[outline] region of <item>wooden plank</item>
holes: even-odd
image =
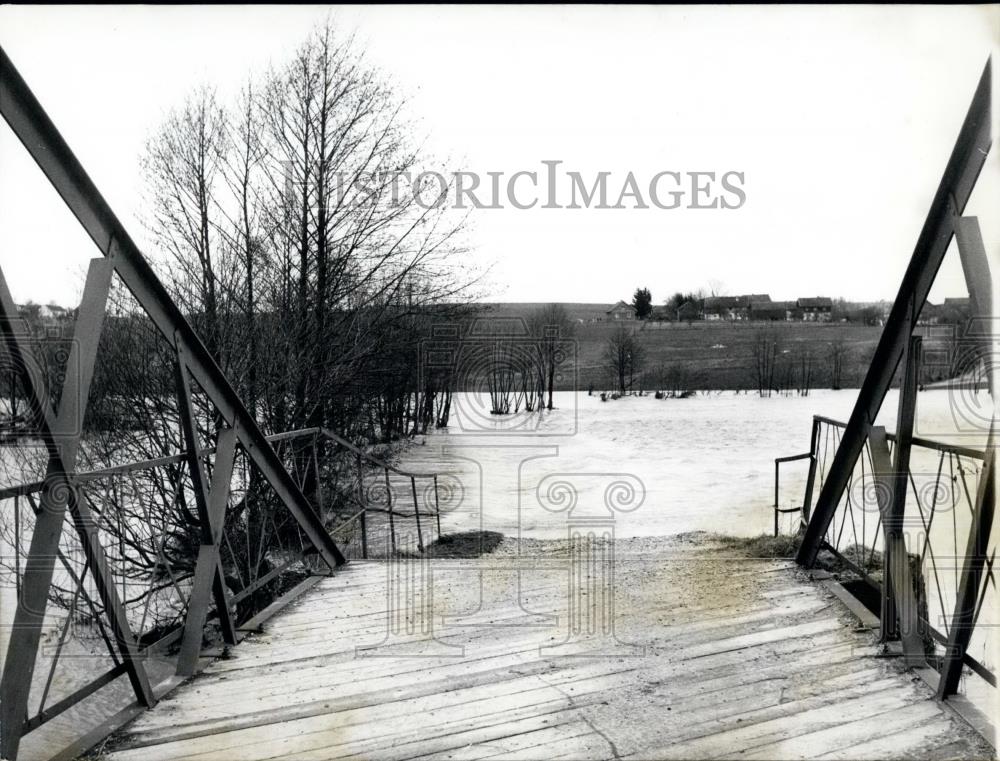
[[[694,659],[708,659],[710,663],[723,654],[744,651],[750,648],[785,641],[797,641],[803,638],[822,634],[842,628],[838,619],[829,617],[790,626],[776,625],[764,630],[712,640],[682,642],[670,647],[672,663],[681,663]],[[352,653],[341,653],[340,660],[354,662],[341,665],[337,674],[325,675],[321,671],[314,675],[296,674],[293,681],[285,684],[287,693],[296,693],[301,698],[311,687],[326,687],[332,689],[355,683],[362,678],[370,684],[373,678],[394,678],[400,670],[398,666],[394,669],[392,660],[387,667],[381,660],[355,659]],[[503,655],[505,647],[509,646],[512,662],[520,662],[526,658],[537,657],[537,646],[547,640],[535,635],[512,641],[504,632],[491,631],[490,635],[503,644],[495,651],[489,649],[488,654]],[[442,675],[460,673],[469,670],[463,661],[431,659],[429,663],[403,667],[403,672],[419,678],[419,671],[434,668]],[[310,662],[323,663],[328,656],[322,650],[309,656]],[[231,661],[223,661],[213,669],[213,673],[220,673],[220,669],[225,669]],[[254,672],[248,678],[255,679],[260,675]],[[515,646],[515,643],[526,643],[526,646]],[[261,661],[266,660],[266,654],[261,654]],[[300,668],[302,661],[295,661]]]
[[[620,621],[651,625],[657,641],[644,658],[543,658],[537,647],[562,633],[562,628],[531,630],[489,625],[489,610],[481,626],[447,628],[447,640],[467,647],[463,658],[356,658],[352,646],[373,631],[385,608],[385,569],[363,568],[349,579],[323,578],[311,594],[237,649],[235,661],[216,661],[202,678],[185,686],[160,708],[137,719],[109,761],[240,758],[244,761],[366,759],[409,761],[420,758],[512,758],[705,757],[734,754],[738,749],[780,748],[779,755],[794,755],[840,725],[867,721],[882,714],[912,716],[911,705],[928,705],[926,688],[913,685],[887,660],[868,657],[876,652],[866,635],[855,632],[847,612],[829,590],[788,572],[770,573],[774,566],[719,556],[714,571],[707,564],[662,563],[644,586],[628,590],[628,613]],[[663,588],[697,579],[701,568],[717,574],[719,566],[741,570],[730,602],[692,605],[683,612],[658,604]],[[533,595],[533,610],[555,605],[563,588],[542,584]],[[852,728],[829,749],[851,745],[860,735]],[[945,713],[927,718],[928,726],[951,726]],[[501,621],[518,606],[502,603]],[[462,573],[452,581],[461,590]],[[747,569],[768,570],[756,576]]]
[[[379,753],[379,761],[413,761],[426,758],[438,758],[451,751],[471,745],[486,743],[493,743],[558,724],[568,724],[578,719],[577,709],[565,709],[518,720],[430,737],[416,741],[400,744]],[[328,761],[323,751],[301,754],[300,761]]]
[[[359,709],[314,717],[284,724],[225,733],[121,751],[112,753],[113,761],[139,761],[150,757],[195,759],[205,756],[240,755],[241,761],[253,761],[299,754],[311,751],[324,751],[330,759],[361,753],[372,753],[399,743],[419,741],[431,733],[442,734],[473,729],[478,726],[503,723],[572,708],[572,700],[548,688],[543,687],[517,694],[514,700],[499,701],[491,698],[465,703],[445,703],[427,708],[421,704],[384,706],[382,710]],[[586,701],[599,694],[596,689],[581,692],[572,699]]]
[[[542,660],[512,667],[476,672],[465,676],[440,679],[430,682],[407,683],[360,690],[354,694],[333,696],[328,691],[321,697],[313,697],[291,706],[282,695],[280,700],[269,701],[266,696],[234,696],[228,711],[218,716],[206,718],[202,707],[190,706],[190,700],[178,704],[178,709],[170,712],[168,720],[158,722],[159,726],[147,730],[129,740],[132,745],[149,745],[161,742],[268,725],[362,707],[378,705],[459,690],[468,690],[501,682],[513,682],[511,689],[518,690],[523,684],[523,679],[552,671],[551,665]],[[553,675],[550,679],[571,679],[574,675],[598,673],[614,674],[634,671],[634,667],[599,662],[569,667]],[[166,712],[160,712],[160,717],[166,717]]]
[[[952,739],[955,735],[955,727],[946,721],[928,721],[936,717],[932,709],[941,709],[932,703],[919,703],[908,707],[898,715],[878,717],[883,720],[878,727],[868,727],[870,734],[854,744],[845,745],[840,737],[831,750],[815,758],[822,759],[841,759],[849,761],[860,758],[879,758],[907,756],[925,760],[929,757],[925,752],[930,745],[939,744],[942,739]],[[967,741],[960,745],[961,749],[952,758],[970,757],[970,751],[975,752],[975,747]],[[853,736],[857,739],[857,733],[851,732]]]
[[[745,615],[720,615],[707,620],[681,624],[670,624],[664,627],[664,634],[670,638],[672,647],[678,648],[692,641],[707,641],[741,633],[749,633],[764,628],[769,628],[817,613],[830,606],[831,602],[811,595],[803,596],[768,607],[750,607],[751,612]],[[384,614],[370,617],[370,622],[356,627],[342,628],[335,622],[324,621],[319,632],[316,626],[301,625],[291,632],[281,627],[272,627],[265,635],[256,637],[254,642],[266,642],[272,645],[269,656],[280,656],[283,647],[291,651],[312,646],[331,646],[341,652],[352,652],[354,645],[375,643],[385,635]],[[491,616],[485,632],[494,627],[512,626],[510,637],[521,638],[517,624],[521,617],[502,618],[503,614],[519,612],[515,605],[495,617]],[[466,643],[468,628],[439,627],[438,637],[447,641]],[[526,636],[547,641],[552,631],[561,631],[552,627],[523,627],[530,633]],[[239,670],[241,657],[228,662],[230,668]],[[621,611],[618,621],[626,621],[630,615]]]
[[[507,738],[500,742],[477,743],[448,753],[449,761],[477,761],[501,757],[507,761],[535,761],[551,758],[555,749],[562,751],[573,748],[577,739],[594,736],[598,736],[586,722],[577,720]],[[576,758],[589,758],[576,749]]]
[[[764,761],[776,758],[811,759],[821,754],[828,757],[838,751],[847,752],[849,758],[856,759],[859,745],[876,737],[895,734],[919,726],[928,726],[928,721],[942,716],[942,709],[932,701],[923,700],[895,709],[862,717],[852,721],[845,721],[835,726],[799,735],[767,744],[748,747],[742,757]],[[891,742],[882,745],[886,754],[892,757],[908,750],[901,737],[893,737]],[[948,729],[946,721],[932,725],[940,732]]]
[[[850,699],[833,701],[819,707],[800,711],[792,704],[778,716],[762,721],[743,721],[733,728],[707,732],[695,738],[679,742],[671,746],[671,752],[679,757],[694,759],[708,758],[729,752],[736,748],[745,748],[775,742],[809,732],[838,726],[843,723],[845,716],[878,713],[900,709],[914,701],[913,691],[893,680],[893,683],[876,690],[864,685],[865,694]]]

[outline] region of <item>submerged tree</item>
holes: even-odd
[[[633,389],[636,379],[640,374],[644,366],[645,352],[641,342],[634,332],[627,327],[623,325],[617,327],[608,340],[604,352],[604,361],[615,382],[618,393],[623,395]]]
[[[751,353],[753,377],[760,397],[770,396],[772,392],[776,388],[775,383],[780,351],[778,335],[775,331],[762,329],[755,332],[751,346]]]
[[[531,333],[537,345],[538,371],[540,378],[539,393],[547,392],[547,409],[553,409],[553,396],[557,372],[571,361],[575,355],[570,344],[573,334],[573,325],[563,305],[555,303],[539,308],[531,318]]]
[[[839,390],[843,386],[845,362],[848,356],[848,349],[846,341],[843,336],[839,336],[830,343],[828,356],[830,371],[830,381],[832,390]]]

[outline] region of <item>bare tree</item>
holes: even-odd
[[[751,346],[752,366],[756,386],[761,397],[770,396],[775,387],[775,382],[778,359],[780,352],[778,334],[772,330],[756,330]]]
[[[230,274],[218,233],[220,226],[218,198],[227,147],[227,117],[213,90],[204,87],[195,91],[182,107],[171,112],[155,136],[148,143],[142,166],[149,185],[150,227],[157,248],[164,255],[173,295],[181,307],[195,318],[204,342],[217,361],[225,368],[222,312],[228,308],[219,302],[231,289]]]
[[[812,385],[814,366],[814,357],[810,348],[806,347],[800,351],[798,357],[798,380],[797,391],[800,396],[808,396]]]
[[[538,309],[531,319],[531,331],[537,342],[538,360],[538,369],[542,380],[540,392],[547,392],[547,409],[553,409],[553,398],[556,374],[560,366],[571,359],[566,345],[573,335],[573,324],[563,305],[554,303]]]
[[[637,376],[641,373],[644,364],[645,354],[644,348],[636,334],[626,326],[622,325],[617,327],[607,341],[604,354],[605,364],[615,381],[619,393],[623,395],[628,391],[632,390]]]
[[[830,366],[831,387],[834,391],[842,388],[845,361],[848,355],[848,348],[844,336],[838,336],[829,344],[829,353],[828,357]]]

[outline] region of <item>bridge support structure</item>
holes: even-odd
[[[128,673],[139,704],[150,706],[155,700],[118,592],[112,581],[95,522],[84,499],[78,499],[74,479],[77,451],[112,275],[117,275],[167,342],[176,348],[185,437],[202,534],[194,590],[178,671],[190,674],[198,658],[210,597],[214,599],[226,641],[236,641],[218,563],[218,538],[229,490],[221,476],[237,445],[291,514],[305,536],[331,570],[346,560],[303,492],[192,327],[54,125],[5,52],[0,47],[0,113],[104,257],[92,262],[74,335],[69,379],[61,394],[58,412],[52,407],[50,391],[41,382],[5,280],[0,272],[0,339],[20,373],[22,385],[40,426],[39,434],[48,452],[47,484],[36,519],[0,686],[0,758],[15,760],[23,733],[46,719],[42,715],[29,720],[27,708],[64,517],[68,511],[76,527],[89,569],[107,615],[121,662],[114,671]],[[216,474],[210,487],[203,472],[195,428],[184,400],[189,377],[196,382],[224,423],[216,457]]]
[[[980,422],[986,445],[965,557],[955,559],[962,564],[959,588],[938,689],[940,699],[955,693],[974,625],[981,585],[992,561],[987,552],[995,504],[996,457],[997,345],[1000,334],[996,320],[991,271],[977,219],[963,214],[992,146],[992,76],[990,60],[985,67],[925,221],[856,402],[806,527],[796,560],[803,566],[813,567],[866,444],[870,449],[875,478],[882,490],[878,505],[886,534],[883,571],[882,637],[887,640],[903,636],[904,653],[909,664],[919,666],[923,659],[912,631],[915,613],[912,586],[908,584],[906,547],[900,530],[905,518],[910,443],[915,417],[921,345],[914,329],[951,241],[955,237],[970,297],[971,317],[963,341],[973,349],[970,369],[982,362],[993,409]],[[902,362],[905,366],[901,377],[896,451],[890,456],[884,429],[875,427],[874,422]]]

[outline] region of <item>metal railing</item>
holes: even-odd
[[[74,498],[87,504],[94,519],[93,532],[106,552],[108,576],[95,575],[67,513],[64,521],[45,628],[56,638],[44,668],[37,671],[29,691],[40,698],[22,726],[22,736],[50,722],[127,673],[128,664],[120,657],[97,586],[102,583],[115,584],[140,659],[168,656],[185,635],[198,560],[196,500],[187,455],[179,454],[81,472],[73,477]],[[323,521],[347,559],[382,554],[376,540],[385,539],[385,554],[397,552],[401,534],[416,535],[418,550],[425,550],[425,538],[441,538],[440,473],[413,472],[393,466],[331,431],[318,427],[271,435],[266,439]],[[239,640],[246,632],[241,628],[264,609],[281,603],[305,578],[328,571],[308,537],[257,476],[243,451],[236,447],[219,546],[219,560],[223,573],[227,610]],[[31,534],[49,481],[33,480],[0,489],[0,526],[11,553],[0,562],[20,599]],[[81,660],[68,658],[70,653],[106,653],[111,661],[98,674],[71,674],[72,688],[53,700],[60,668],[71,661],[70,671],[78,672]],[[199,450],[199,461],[214,472],[221,466],[216,446]],[[206,633],[222,627],[218,608],[208,609]]]
[[[426,477],[389,467],[327,431],[315,429],[267,438],[236,390],[6,54],[0,48],[0,114],[100,252],[89,264],[64,372],[56,379],[41,371],[28,332],[0,270],[0,349],[20,390],[41,454],[37,465],[45,480],[4,489],[2,501],[14,501],[13,568],[17,598],[0,685],[0,757],[15,761],[23,735],[53,720],[124,673],[140,708],[152,707],[162,694],[151,682],[150,651],[180,641],[173,679],[182,681],[199,668],[206,623],[215,618],[223,645],[236,645],[244,626],[275,608],[267,600],[282,599],[291,573],[314,574],[320,563],[330,571],[347,560],[333,535],[347,536],[348,552],[369,553],[367,514],[380,506],[368,504],[367,471],[382,469],[391,548],[396,546],[396,519],[416,521],[419,550],[424,549],[422,518],[432,511],[440,534],[437,481],[429,475],[435,510],[420,506],[416,483]],[[81,440],[112,283],[116,279],[166,344],[175,375],[182,453],[80,474],[77,455],[91,443]],[[92,627],[111,666],[97,677],[76,679],[62,699],[50,701],[63,651],[76,642],[69,629],[80,619]],[[412,497],[412,513],[397,510],[393,481],[402,478]],[[349,449],[358,471],[325,457],[330,447]],[[55,622],[58,641],[49,658],[46,628]],[[204,450],[203,424],[217,448]],[[37,667],[48,656],[51,663],[43,680]],[[53,607],[67,611],[52,622]],[[26,553],[21,539],[31,533]],[[353,509],[350,487],[356,477]]]
[[[901,524],[915,591],[917,632],[924,642],[926,663],[940,671],[954,626],[971,626],[973,630],[960,662],[990,685],[996,688],[996,675],[990,661],[990,625],[974,630],[984,610],[996,610],[996,581],[992,570],[996,547],[989,547],[985,577],[971,609],[965,610],[959,597],[965,572],[963,560],[969,534],[977,516],[977,496],[980,492],[986,452],[976,448],[912,436],[910,464],[905,475],[906,493]],[[822,540],[822,548],[881,599],[885,600],[886,533],[878,503],[885,496],[870,442],[866,442],[847,487]],[[822,489],[847,423],[818,415],[813,418],[810,452],[775,459],[775,526],[777,531],[779,513],[799,513],[796,530],[806,527],[815,504],[812,495]],[[808,458],[811,464],[803,488],[801,505],[779,509],[782,492],[779,470],[781,463]],[[895,639],[897,622],[880,615],[882,639]],[[886,434],[891,453],[897,444],[897,435]]]

